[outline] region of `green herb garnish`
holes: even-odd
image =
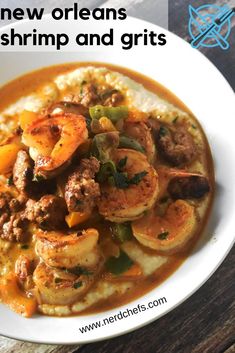
[[[110,160],[105,163],[101,165],[100,169],[97,175],[97,181],[103,183],[101,182],[105,182],[110,176],[114,175],[117,171],[116,172],[116,167],[113,161],[111,160]]]
[[[133,236],[131,227],[130,223],[124,223],[120,224],[118,223],[114,223],[111,227],[112,233],[116,239],[123,243],[126,241],[131,240]]]
[[[73,288],[76,289],[80,288],[82,285],[82,281],[78,282],[76,282],[73,284]]]
[[[128,270],[134,263],[129,257],[126,253],[121,250],[118,258],[114,257],[111,257],[106,261],[105,266],[108,271],[115,275],[119,275]]]
[[[166,136],[168,133],[168,129],[162,126],[161,126],[159,130],[159,136],[162,137]]]
[[[142,145],[136,140],[127,136],[123,135],[121,135],[119,139],[119,148],[125,148],[132,149],[138,151],[142,153],[144,153],[146,152]]]
[[[21,247],[21,249],[25,249],[25,250],[29,248],[29,245],[25,244],[22,244]]]
[[[68,272],[78,276],[85,275],[87,275],[88,276],[93,274],[93,272],[88,270],[88,269],[78,266],[70,269],[67,269],[66,272]]]
[[[127,189],[129,186],[129,181],[128,177],[126,173],[121,173],[117,172],[113,175],[113,179],[110,180],[112,180],[111,183],[114,182],[114,184],[117,188],[122,189]]]
[[[137,173],[130,179],[129,180],[129,184],[131,184],[138,185],[142,180],[148,173],[145,171],[141,171],[143,172]]]
[[[128,157],[127,156],[122,159],[120,160],[119,161],[117,165],[117,169],[120,171],[122,171],[122,170],[126,165]]]
[[[157,235],[159,236],[157,236],[159,240],[166,240],[168,237],[169,233],[170,232],[166,231],[164,232],[163,232],[159,234]]]
[[[173,119],[172,123],[174,123],[174,125],[177,121],[179,117],[177,116]]]
[[[197,127],[193,124],[191,124],[191,126],[193,129],[197,129]]]
[[[10,186],[14,185],[13,179],[13,175],[11,175],[7,180],[7,185]]]
[[[117,172],[108,178],[108,181],[109,185],[114,186],[115,186],[120,189],[126,189],[131,185],[138,185],[141,181],[147,174],[147,172],[146,171],[142,171],[144,172],[136,173],[130,180],[128,177],[127,173],[123,173]]]

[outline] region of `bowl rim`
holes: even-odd
[[[54,345],[59,344],[65,345],[84,344],[101,341],[106,339],[110,339],[121,335],[126,334],[143,327],[149,324],[162,317],[180,305],[191,296],[201,287],[207,282],[207,281],[215,272],[222,263],[232,248],[235,242],[235,236],[234,238],[215,266],[211,270],[203,279],[200,283],[178,301],[175,305],[171,306],[161,314],[156,315],[148,320],[135,324],[127,329],[121,329],[114,333],[107,336],[101,333],[99,338],[93,338],[85,340],[75,340],[71,342],[67,340],[62,340],[57,342],[48,340],[35,339],[25,339],[20,335],[2,334],[0,328],[0,333],[2,336],[26,342],[38,343],[43,344],[50,344]],[[151,24],[153,26],[163,31],[172,37],[182,42],[186,45],[189,44],[181,38],[175,34],[169,31],[147,21],[142,20],[131,16],[127,16],[130,20],[146,26]],[[201,53],[202,52],[197,51],[197,55],[201,56],[217,73],[227,86],[227,90],[228,88],[234,95],[234,91],[233,89],[225,78],[212,62]],[[0,33],[5,30],[14,27],[18,26],[22,26],[30,21],[26,19],[19,22],[16,22],[0,28]],[[47,14],[43,16],[43,20],[49,18],[51,14]],[[114,309],[121,310],[122,306]],[[57,320],[61,320],[61,318],[52,318]],[[106,311],[101,314],[106,314],[109,312]]]

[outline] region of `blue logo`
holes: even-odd
[[[191,44],[192,48],[199,48],[200,46],[209,48],[216,47],[221,47],[221,49],[226,50],[230,47],[228,40],[231,30],[231,18],[235,13],[235,8],[230,9],[227,5],[223,6],[220,6],[208,4],[195,8],[191,5],[189,5],[189,12],[190,16],[188,25],[189,33],[192,39]]]

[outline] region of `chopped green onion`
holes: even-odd
[[[101,165],[100,169],[97,175],[97,181],[101,183],[106,181],[109,177],[110,176],[114,175],[117,171],[116,172],[116,167],[113,161],[111,160],[110,160],[105,163]]]
[[[126,106],[110,107],[99,105],[95,105],[97,106],[90,107],[89,110],[90,115],[92,119],[96,119],[99,120],[100,118],[105,116],[106,117],[112,121],[113,123],[117,123],[118,121],[122,119],[126,119],[128,116],[128,107]]]
[[[114,223],[111,228],[113,233],[114,237],[122,243],[123,243],[126,241],[131,240],[133,236],[131,227],[130,223],[124,223],[120,224],[118,223]]]
[[[120,170],[122,170],[126,165],[128,157],[127,156],[125,157],[120,160],[119,161],[117,165],[117,169]]]
[[[166,136],[168,133],[169,132],[167,128],[163,126],[161,126],[159,130],[159,136],[162,137]]]
[[[91,155],[95,156],[97,159],[103,163],[107,162],[111,159],[110,157],[113,151],[118,147],[119,143],[119,133],[117,132],[109,132],[107,133],[103,133],[95,135],[92,142],[91,151]]]
[[[78,276],[85,275],[92,275],[93,273],[94,272],[87,270],[89,269],[87,269],[83,267],[77,266],[75,267],[70,269],[66,269],[66,272],[68,272]]]
[[[143,172],[137,173],[130,179],[129,180],[129,184],[131,184],[138,185],[142,180],[148,173],[145,171],[141,171]]]

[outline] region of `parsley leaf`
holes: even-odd
[[[117,165],[117,169],[119,170],[122,170],[126,165],[128,157],[127,156],[122,159],[120,160],[119,161]]]
[[[88,269],[78,266],[75,267],[70,269],[67,269],[67,272],[71,273],[78,276],[83,275],[92,275],[93,273],[93,272],[88,270]]]
[[[110,272],[115,275],[119,275],[128,270],[133,264],[134,263],[129,257],[126,253],[121,250],[118,258],[114,257],[110,257],[106,262],[105,265],[107,270]]]
[[[14,185],[13,179],[13,175],[11,175],[7,180],[7,185],[10,186]]]
[[[76,289],[80,288],[82,286],[82,282],[80,280],[79,282],[75,282],[73,285],[73,288]]]
[[[168,237],[169,233],[170,232],[167,231],[163,232],[159,234],[158,235],[158,239],[161,240],[166,240]]]
[[[148,173],[145,171],[141,171],[143,172],[137,173],[130,179],[129,180],[129,184],[131,184],[138,185],[142,180]]]

